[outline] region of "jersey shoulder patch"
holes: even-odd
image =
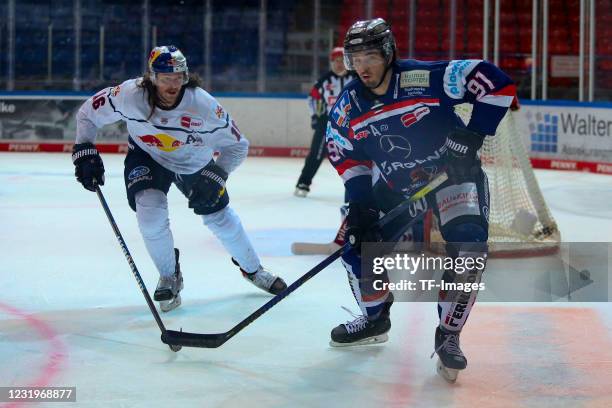
[[[196,109],[199,113],[205,117],[214,114],[216,118],[221,119],[225,116],[226,111],[222,108],[220,103],[209,93],[205,90],[199,87],[194,88],[190,88],[185,90],[185,96],[190,95],[191,100],[195,105]]]
[[[444,73],[443,82],[443,87],[447,96],[453,99],[460,99],[464,97],[465,93],[465,88],[466,78],[482,60],[454,60],[449,61]]]
[[[332,127],[328,121],[326,132],[326,141],[333,141],[335,145],[342,149],[351,151],[354,149],[352,143],[348,139],[341,135],[339,131]]]
[[[331,110],[331,118],[335,123],[338,127],[344,127],[348,128],[349,124],[350,116],[350,111],[352,107],[349,95],[349,91],[345,90],[336,101],[334,105]]]
[[[109,99],[112,99],[115,104],[122,105],[120,101],[129,101],[133,103],[141,100],[144,93],[144,89],[139,86],[142,82],[142,78],[135,78],[133,79],[129,79],[125,81],[119,85],[109,88],[108,95]]]

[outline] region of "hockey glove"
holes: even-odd
[[[311,118],[311,129],[316,130],[322,127],[323,127],[324,130],[327,125],[328,119],[327,115],[323,114],[321,115],[312,115]]]
[[[228,177],[227,172],[214,163],[212,163],[203,168],[198,179],[194,183],[189,194],[189,208],[192,208],[196,214],[200,214],[199,209],[211,208],[217,205],[222,197],[226,194],[225,183]]]
[[[447,136],[446,145],[446,154],[447,174],[450,182],[454,184],[461,184],[467,182],[473,182],[481,167],[481,163],[478,155],[478,151],[482,145],[484,140],[484,136],[470,130],[457,127]]]
[[[370,206],[358,203],[350,203],[348,213],[346,217],[346,234],[345,238],[356,251],[360,252],[362,242],[379,242],[382,240],[380,228],[375,225],[379,218],[379,211]]]
[[[97,150],[94,144],[88,142],[86,143],[75,144],[73,148],[72,159],[73,163],[75,166],[75,174],[77,181],[81,183],[86,190],[95,191],[95,185],[104,185],[105,180],[104,175],[105,170],[102,159]]]
[[[319,122],[319,116],[315,115],[312,115],[311,118],[311,129],[316,130],[318,126]]]

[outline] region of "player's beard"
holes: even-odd
[[[379,82],[379,79],[371,76],[370,75],[367,79],[363,79],[362,77],[362,81],[366,87],[371,89],[372,88],[376,86]]]
[[[382,81],[381,80],[381,76],[374,76],[370,73],[367,78],[364,79],[362,76],[361,80],[366,87],[372,90],[373,89],[377,87]],[[384,76],[384,72],[382,75]]]
[[[365,86],[371,91],[373,91],[383,85],[388,74],[390,77],[390,70],[391,66],[387,65],[381,74],[375,77],[372,72],[365,73],[369,76],[365,79],[360,76],[360,79]],[[385,88],[385,90],[387,89],[389,88]]]
[[[161,104],[165,107],[169,107],[174,105],[180,93],[180,89],[173,94],[168,93],[167,91],[165,92],[158,92],[158,97]]]

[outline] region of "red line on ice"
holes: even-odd
[[[0,309],[26,323],[37,331],[41,337],[49,344],[50,349],[47,353],[46,359],[46,363],[41,372],[34,380],[27,385],[23,384],[16,384],[16,386],[43,387],[49,386],[54,378],[59,372],[66,358],[65,347],[64,343],[59,339],[54,331],[48,324],[28,313],[17,309],[9,305],[0,302]],[[1,405],[5,408],[15,408],[23,405],[26,403],[20,402]]]

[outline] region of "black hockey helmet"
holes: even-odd
[[[352,62],[352,54],[355,52],[373,49],[379,49],[382,53],[386,61],[387,66],[395,59],[396,49],[396,43],[389,24],[383,18],[374,18],[376,19],[357,21],[347,31],[344,41],[344,59],[345,65],[348,70],[354,70]]]

